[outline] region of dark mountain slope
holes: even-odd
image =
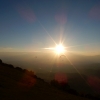
[[[27,69],[22,69],[18,67],[14,68],[13,65],[9,65],[9,64],[2,63],[1,59],[0,62],[0,100],[34,100],[32,99],[39,100],[88,100],[88,99],[81,97],[77,96],[67,93],[62,92],[56,89],[49,84],[47,83],[43,80],[39,78],[38,79],[36,75],[34,75],[34,72],[26,70]]]

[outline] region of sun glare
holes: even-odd
[[[53,47],[49,48],[43,48],[46,49],[53,51],[58,55],[65,54],[63,53],[67,52],[66,47],[65,47],[60,43],[61,44],[56,44],[56,46],[52,48]]]
[[[57,45],[56,44],[55,51],[58,55],[59,54],[64,53],[65,49],[63,45],[61,44]]]

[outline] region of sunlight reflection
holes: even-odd
[[[66,74],[62,73],[56,73],[55,76],[55,80],[59,82],[60,83],[64,82],[62,83],[68,83],[68,80]]]
[[[18,83],[18,86],[21,88],[28,90],[33,87],[36,83],[36,79],[34,77],[34,72],[31,72],[30,70],[30,72],[26,70],[24,73],[24,74],[21,79]]]
[[[89,76],[87,80],[90,85],[98,92],[100,93],[100,78],[95,76]]]
[[[21,5],[18,5],[17,10],[21,17],[28,21],[28,22],[32,22],[36,21],[36,17],[33,11],[30,7],[26,7]]]

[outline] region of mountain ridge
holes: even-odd
[[[28,100],[28,99],[32,100],[33,98],[36,99],[40,100],[45,98],[46,99],[50,100],[52,99],[56,100],[54,99],[61,100],[66,100],[64,99],[71,100],[82,100],[80,99],[85,100],[89,100],[89,99],[77,96],[67,93],[65,93],[53,87],[42,79],[37,77],[38,76],[34,75],[34,72],[26,70],[27,69],[23,69],[19,67],[14,67],[13,65],[9,64],[3,63],[1,59],[0,61],[0,80],[1,78],[0,85],[0,95],[1,93],[0,99],[3,100]],[[44,98],[43,96],[44,94]]]

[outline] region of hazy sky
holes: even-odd
[[[64,40],[64,46],[69,47],[67,46],[72,46],[81,45],[83,46],[72,47],[74,48],[69,48],[69,51],[83,52],[90,53],[100,54],[100,0],[0,0],[0,51],[34,51],[36,50],[41,51],[41,47],[42,48],[55,46],[53,39],[56,43],[59,43],[60,39]]]

